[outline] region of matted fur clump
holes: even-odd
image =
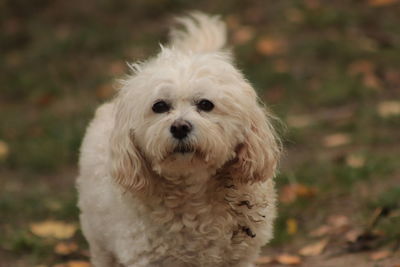
[[[80,172],[77,182],[83,232],[89,243],[92,263],[97,267],[124,266],[251,266],[261,247],[271,239],[273,222],[275,217],[275,195],[273,178],[280,152],[279,143],[270,122],[270,117],[258,103],[257,96],[253,88],[233,65],[230,51],[224,49],[226,38],[225,24],[217,17],[193,12],[190,16],[177,19],[183,30],[172,29],[170,44],[162,48],[157,56],[145,62],[132,65],[133,73],[126,79],[113,100],[99,107],[93,120],[88,127],[81,149]]]

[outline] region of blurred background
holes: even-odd
[[[271,1],[256,0],[238,1],[139,0],[135,1],[111,0],[62,1],[56,0],[0,0],[0,266],[88,266],[87,246],[79,230],[74,181],[76,176],[79,148],[85,129],[97,106],[113,97],[116,80],[129,71],[126,63],[148,58],[159,50],[159,43],[165,43],[172,16],[192,9],[222,15],[228,26],[231,44],[237,59],[237,64],[258,91],[259,95],[286,126],[279,126],[285,151],[277,181],[280,201],[275,239],[265,249],[257,264],[264,266],[299,264],[306,266],[400,266],[400,165],[400,3],[395,0],[309,0]]]

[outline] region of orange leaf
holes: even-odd
[[[242,26],[244,27],[240,27],[234,32],[233,37],[233,42],[236,44],[240,44],[238,45],[244,44],[250,41],[254,36],[254,30],[250,27],[246,27]]]
[[[324,239],[322,240],[312,244],[310,244],[302,248],[299,252],[300,255],[305,256],[315,256],[319,255],[323,252],[325,248],[328,243],[328,239]]]
[[[286,254],[282,254],[276,257],[276,261],[281,264],[288,265],[296,265],[301,263],[302,262],[300,257],[295,255]]]
[[[91,264],[88,262],[84,261],[72,260],[74,261],[65,262],[67,263],[57,264],[52,267],[91,267]]]
[[[284,186],[281,191],[280,197],[280,201],[284,203],[290,203],[294,202],[297,198],[298,197],[313,197],[316,193],[316,188],[310,187],[300,184],[290,184],[285,186]]]
[[[394,4],[398,2],[398,0],[369,0],[368,3],[370,6],[375,7],[385,6]]]
[[[270,37],[265,37],[263,38],[257,42],[256,47],[257,50],[260,54],[268,56],[280,54],[284,53],[287,49],[287,45],[286,42],[281,39],[277,39]]]
[[[389,250],[382,250],[380,251],[374,252],[370,254],[370,259],[376,261],[384,259],[390,256],[393,253]]]
[[[270,257],[266,256],[260,256],[260,257],[256,259],[254,263],[257,264],[261,265],[262,264],[267,264],[272,262],[274,260]]]
[[[68,255],[72,253],[77,251],[78,250],[78,246],[76,243],[70,242],[60,242],[55,246],[54,251],[56,254],[63,255]]]

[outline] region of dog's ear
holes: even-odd
[[[120,106],[117,106],[115,112],[115,123],[111,134],[110,143],[110,165],[111,174],[117,183],[130,191],[147,193],[151,190],[152,176],[146,161],[140,150],[135,143],[133,130],[129,128],[129,125],[127,112],[121,112]]]
[[[232,162],[230,169],[230,174],[233,179],[241,183],[252,183],[260,181],[264,181],[274,175],[281,150],[279,141],[273,128],[270,121],[270,116],[262,108],[257,106],[249,116],[250,120],[249,128],[245,130],[245,140],[236,147],[236,157]]]

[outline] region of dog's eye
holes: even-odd
[[[156,113],[162,113],[166,112],[170,110],[170,105],[168,104],[164,101],[159,101],[155,103],[154,103],[152,107],[152,110]]]
[[[197,107],[201,110],[204,111],[210,111],[214,108],[214,104],[210,101],[206,99],[205,99],[201,100],[201,101],[197,103]]]

